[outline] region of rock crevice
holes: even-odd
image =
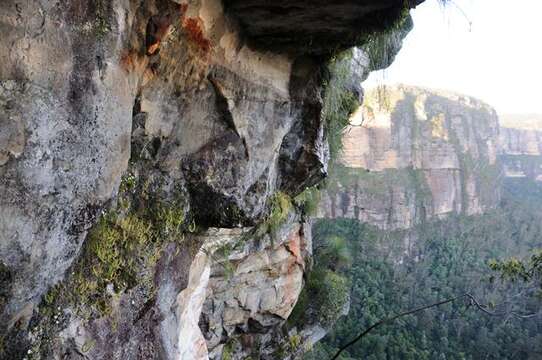
[[[272,218],[271,200],[278,191],[294,196],[327,176],[328,146],[321,112],[325,65],[332,54],[364,40],[369,34],[392,27],[416,1],[388,0],[268,3],[209,0],[184,1],[162,0],[71,0],[68,5],[48,0],[0,2],[0,256],[0,345],[0,358],[20,359],[29,351],[37,358],[83,357],[115,359],[157,359],[187,357],[193,345],[199,358],[207,358],[195,317],[187,318],[187,311],[230,296],[227,291],[203,295],[204,288],[217,288],[220,281],[200,248],[202,239],[192,234],[210,228],[232,229],[259,226]],[[280,232],[275,243],[259,247],[258,240],[240,262],[243,266],[258,263],[247,282],[238,282],[248,274],[238,273],[233,280],[236,301],[222,311],[202,311],[209,320],[206,342],[214,357],[219,358],[230,336],[260,342],[264,353],[271,354],[275,344],[270,340],[289,313],[301,288],[310,241],[299,229],[303,223],[298,215],[286,221],[291,230]],[[222,322],[231,324],[218,336],[212,326]],[[251,280],[258,299],[244,297]],[[246,354],[249,345],[242,343],[230,351]],[[194,335],[192,343],[178,338],[184,333]],[[205,286],[207,265],[212,268],[209,284]],[[258,262],[263,253],[270,261]],[[200,261],[207,264],[197,271]]]

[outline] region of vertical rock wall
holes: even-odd
[[[231,337],[259,342],[271,355],[273,344],[264,334],[272,334],[287,317],[301,287],[310,241],[297,214],[282,219],[280,236],[270,242],[263,233],[252,237],[232,280],[221,278],[212,264],[215,241],[205,234],[205,228],[217,228],[227,244],[237,239],[236,229],[258,228],[270,218],[270,198],[278,191],[294,196],[326,175],[328,153],[321,113],[325,63],[333,52],[355,44],[371,32],[385,31],[420,1],[346,1],[309,4],[305,1],[276,3],[205,0],[188,1],[158,0],[110,0],[57,2],[46,0],[0,2],[0,276],[0,358],[206,359],[208,346],[218,358]],[[262,280],[246,279],[242,269],[250,265]],[[231,350],[240,357],[252,344],[239,342]],[[233,317],[224,324],[221,309],[208,309],[215,302]],[[202,308],[207,317],[202,333],[196,321]],[[257,300],[243,297],[245,284],[253,290]]]
[[[376,90],[366,95],[365,105],[353,118],[354,124],[345,130],[343,154],[332,175],[331,184],[320,207],[320,217],[341,217],[356,218],[384,229],[408,228],[431,217],[442,217],[449,213],[478,214],[496,205],[499,199],[498,186],[500,171],[497,160],[499,126],[496,113],[492,108],[474,99],[458,95],[407,87]]]
[[[499,155],[504,167],[505,176],[516,178],[526,178],[537,181],[542,181],[542,136],[540,116],[532,115],[522,116],[504,115],[502,118],[502,124],[500,135],[500,150]]]

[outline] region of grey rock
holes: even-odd
[[[104,312],[97,311],[96,299],[79,298],[75,280],[92,244],[87,231],[99,228],[102,215],[110,210],[124,220],[130,219],[118,187],[137,183],[129,193],[132,208],[142,211],[163,202],[176,207],[196,226],[234,229],[260,225],[268,215],[268,198],[279,190],[295,195],[326,177],[328,153],[321,111],[322,73],[329,54],[338,49],[332,39],[344,38],[338,48],[346,48],[367,31],[381,30],[398,20],[404,1],[368,2],[339,1],[311,4],[304,2],[289,15],[267,19],[276,25],[302,23],[303,31],[296,34],[305,45],[292,52],[292,38],[264,25],[255,33],[247,15],[248,4],[226,1],[227,15],[220,0],[175,1],[167,0],[75,0],[65,3],[46,0],[17,1],[9,0],[0,2],[0,226],[0,336],[4,344],[0,356],[17,360],[31,351],[35,358],[167,359],[181,356],[180,333],[192,334],[201,359],[207,357],[194,318],[180,316],[205,300],[220,303],[227,320],[223,336],[239,336],[237,326],[259,335],[269,354],[274,350],[272,338],[289,313],[302,286],[304,259],[286,243],[294,233],[301,239],[299,217],[287,220],[292,228],[279,234],[273,242],[253,243],[237,260],[253,272],[236,274],[234,301],[216,275],[217,298],[201,296],[205,283],[198,283],[196,269],[206,242],[192,235],[187,242],[160,235],[160,258],[146,266],[146,253],[122,261],[139,266],[131,285],[119,288],[111,282],[104,287]],[[332,25],[324,34],[319,26],[324,15],[333,15]],[[91,268],[86,271],[89,288],[108,279],[95,279]],[[222,339],[213,345],[213,355],[226,342]],[[256,40],[267,32],[272,40]],[[310,251],[308,234],[304,251]],[[219,306],[210,319],[222,313]],[[252,19],[262,21],[261,11]],[[304,12],[307,22],[299,22]]]
[[[238,19],[244,31],[249,38],[252,45],[261,49],[299,54],[324,54],[358,45],[360,41],[360,34],[368,34],[385,30],[398,21],[404,14],[405,7],[410,8],[422,2],[418,0],[407,1],[393,0],[380,1],[376,0],[351,1],[347,0],[335,1],[281,0],[272,3],[262,0],[224,0],[226,10]],[[334,48],[329,49],[332,43]]]

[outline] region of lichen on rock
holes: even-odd
[[[322,180],[327,174],[328,146],[322,112],[326,67],[331,55],[361,41],[364,33],[384,31],[418,1],[351,1],[319,3],[278,4],[270,10],[255,3],[256,16],[247,16],[251,4],[232,1],[113,0],[60,2],[31,0],[23,3],[9,0],[0,3],[1,40],[0,67],[0,254],[2,289],[0,296],[0,353],[2,358],[51,358],[180,359],[181,349],[189,349],[178,334],[198,334],[195,316],[185,322],[180,314],[213,301],[225,303],[229,321],[218,343],[211,330],[205,331],[207,345],[215,358],[223,345],[233,354],[244,354],[250,346],[242,340],[258,341],[263,352],[271,354],[276,343],[269,340],[288,316],[299,295],[310,247],[310,233],[304,230],[304,220],[293,198]],[[206,228],[220,228],[227,232],[255,227],[258,232],[245,242],[242,258],[232,260],[233,278],[219,280],[217,264],[208,258],[210,292],[201,298],[206,285],[190,275],[206,245]],[[247,290],[242,279],[254,282],[254,299],[242,298]],[[299,24],[303,28],[294,39],[283,25]],[[261,279],[247,279],[242,267],[252,267]],[[208,312],[210,324],[217,324],[222,312]],[[177,299],[188,288],[201,297],[184,296],[184,302]],[[207,358],[206,351],[191,353],[191,357]],[[334,16],[322,27],[323,14]],[[245,300],[230,305],[229,296]],[[202,336],[195,336],[196,343],[203,350]],[[268,10],[272,16],[265,20],[261,15]],[[237,237],[230,232],[228,243]],[[310,21],[298,21],[305,15]]]

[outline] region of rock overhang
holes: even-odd
[[[363,43],[363,36],[371,33],[387,30],[404,17],[407,11],[423,2],[423,0],[338,0],[334,1],[324,0],[280,0],[271,2],[266,0],[223,0],[226,11],[238,21],[244,35],[251,46],[259,49],[282,53],[290,53],[296,55],[325,55]]]

